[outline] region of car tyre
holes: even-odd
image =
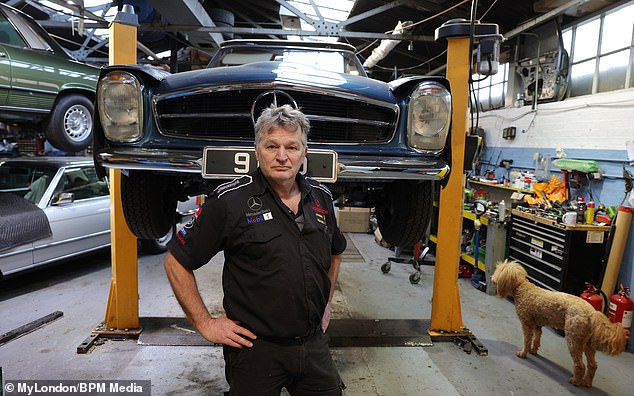
[[[168,233],[175,223],[177,199],[173,198],[170,189],[169,179],[150,173],[141,173],[130,171],[128,176],[121,177],[121,190],[123,211],[126,222],[134,235],[142,240],[151,240],[163,238]]]
[[[66,152],[77,152],[85,149],[92,141],[92,137],[94,106],[92,102],[84,96],[74,94],[61,97],[54,107],[46,129],[46,136],[49,142],[55,147]]]
[[[431,182],[396,181],[386,186],[386,198],[376,207],[378,227],[384,240],[393,246],[406,247],[412,247],[422,239],[430,223],[433,206],[433,187]]]
[[[174,228],[170,227],[169,231],[162,237],[157,239],[140,239],[139,241],[142,249],[145,253],[152,254],[159,254],[163,253],[167,251],[167,245],[173,236],[173,232]]]

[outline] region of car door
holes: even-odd
[[[6,106],[26,108],[33,112],[38,111],[46,114],[52,106],[60,87],[59,69],[68,61],[66,55],[57,53],[62,50],[55,47],[45,39],[41,27],[13,10],[5,8],[4,21],[2,21],[3,31],[8,34],[4,38],[6,42],[4,46],[5,61],[10,65],[10,91],[6,99]],[[0,32],[0,43],[4,35]]]
[[[34,263],[39,264],[88,252],[110,245],[110,212],[109,193],[107,181],[98,179],[94,167],[89,166],[66,168],[62,177],[56,187],[52,200],[44,209],[49,221],[52,232],[52,237],[39,240],[34,243]]]
[[[0,8],[0,106],[6,106],[8,95],[11,88],[11,52],[12,48],[21,48],[27,45],[17,32],[5,14],[4,14]]]
[[[10,59],[8,53],[5,48],[0,41],[0,108],[6,105],[8,95],[10,88],[10,78],[11,74]]]

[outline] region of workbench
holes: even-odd
[[[481,188],[488,193],[488,199],[492,201],[497,202],[504,200],[509,206],[512,201],[511,196],[515,193],[520,193],[524,195],[533,195],[535,191],[506,186],[500,184],[496,184],[484,182],[477,180],[471,179],[467,181],[468,185],[473,191],[474,193]]]

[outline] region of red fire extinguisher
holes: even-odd
[[[605,295],[602,291],[592,284],[588,282],[585,282],[586,288],[580,297],[584,300],[591,304],[596,311],[603,312],[603,302],[607,299]]]
[[[610,297],[609,312],[609,318],[612,323],[621,323],[626,330],[631,330],[632,318],[634,307],[634,303],[629,296],[629,288],[624,288],[622,284],[620,284],[619,291]]]

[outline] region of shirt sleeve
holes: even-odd
[[[191,270],[194,270],[201,267],[211,260],[215,254],[222,250],[225,242],[225,233],[227,218],[225,201],[212,197],[198,210],[193,219],[180,228],[167,245],[170,252],[183,266]]]
[[[342,254],[345,250],[347,246],[347,241],[342,233],[339,228],[335,214],[334,207],[334,203],[331,201],[329,201],[330,205],[330,211],[332,218],[333,224],[335,225],[335,229],[333,235],[331,247],[331,255],[338,255]]]
[[[347,246],[347,242],[345,238],[340,230],[338,226],[337,225],[335,232],[333,236],[331,248],[331,254],[334,255],[338,255],[342,254],[345,250]]]

